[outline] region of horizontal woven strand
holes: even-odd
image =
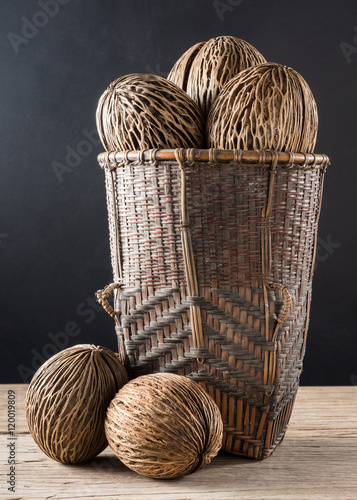
[[[149,163],[159,161],[176,163],[174,150],[162,150],[128,151],[129,152],[115,151],[98,154],[98,162],[103,169],[111,169],[122,166],[124,164],[131,162],[137,163],[143,161]],[[269,151],[218,150],[214,150],[216,160],[215,163],[225,164],[232,163],[239,165],[247,164],[253,166],[270,167],[273,160],[273,154]],[[279,166],[287,168],[313,168],[324,169],[330,164],[329,159],[326,155],[307,153],[278,152],[278,162]],[[183,161],[190,163],[205,163],[209,168],[210,150],[188,149],[190,150],[183,150]]]

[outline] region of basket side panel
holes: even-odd
[[[110,172],[106,172],[106,187],[110,234],[110,243],[114,280],[119,280],[115,263],[118,253],[122,268],[122,277],[127,285],[149,287],[156,289],[177,287],[186,284],[183,262],[180,226],[181,210],[180,200],[181,192],[181,181],[178,167],[169,164],[165,165],[148,165],[128,164],[116,169],[114,173],[114,180],[115,186],[113,191]],[[118,229],[120,234],[120,249],[115,239],[115,225]],[[116,217],[113,215],[117,206]]]
[[[268,200],[268,192],[271,174],[268,168],[229,165],[206,166],[201,164],[186,168],[188,210],[199,286],[224,289],[243,286],[256,287],[266,283],[275,283],[291,289],[296,289],[304,285],[310,277],[314,239],[316,230],[321,170],[285,169],[281,168],[276,171],[271,203],[270,215],[266,220],[263,216]],[[270,235],[269,249],[270,265],[265,274],[262,270],[262,231],[268,228]]]
[[[228,451],[257,458],[268,456],[282,439],[289,419],[301,372],[309,315],[314,244],[316,237],[321,186],[321,173],[320,169],[278,168],[274,174],[266,167],[252,166],[193,164],[185,166],[187,207],[199,293],[199,297],[188,297],[181,236],[182,222],[182,172],[177,164],[161,162],[157,164],[128,163],[106,174],[106,180],[110,241],[114,280],[123,280],[123,286],[120,297],[121,325],[116,331],[124,337],[132,376],[158,371],[168,371],[192,377],[213,396],[221,410],[225,427],[224,448]],[[191,328],[190,307],[193,298],[199,302],[206,355],[203,364],[197,357]],[[285,305],[283,289],[288,290],[291,300],[290,310],[280,326],[278,320]]]

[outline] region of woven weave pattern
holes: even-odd
[[[180,178],[178,168],[174,169],[171,165],[147,165],[144,169],[137,165],[127,165],[115,173],[114,180],[112,172],[106,172],[106,187],[109,218],[111,257],[114,270],[114,281],[119,279],[115,264],[116,254],[116,224],[120,229],[121,261],[126,278],[134,285],[169,287],[176,286],[180,283],[185,284],[180,230],[178,222],[180,218]],[[115,219],[113,205],[113,190],[115,198],[115,203],[118,208],[118,219]]]
[[[278,170],[274,185],[271,214],[267,220],[261,216],[267,203],[270,174],[269,169],[255,169],[251,167],[221,166],[212,167],[202,166],[187,168],[187,195],[190,224],[199,283],[204,286],[211,286],[216,281],[216,288],[224,288],[242,285],[246,286],[266,283],[277,283],[290,287],[300,283],[310,272],[316,224],[320,178],[319,169],[304,171],[300,169]],[[262,276],[261,230],[268,226],[272,236],[271,245],[271,273]]]
[[[290,416],[301,373],[309,318],[314,255],[324,172],[328,158],[309,155],[295,162],[295,155],[288,155],[288,161],[281,161],[279,155],[259,152],[258,161],[244,161],[244,154],[234,154],[229,162],[210,154],[209,161],[201,159],[201,153],[190,150],[185,156],[175,155],[176,161],[158,160],[156,152],[151,152],[148,160],[142,152],[132,161],[128,155],[101,154],[100,163],[105,168],[112,262],[115,281],[121,289],[118,310],[112,314],[115,319],[121,354],[132,376],[159,371],[171,372],[192,377],[214,398],[221,411],[224,423],[223,449],[255,458],[267,457],[282,439]]]

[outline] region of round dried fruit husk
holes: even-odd
[[[228,82],[214,103],[209,114],[207,122],[207,135],[208,147],[222,149],[269,149],[279,151],[310,153],[314,151],[317,136],[318,122],[317,107],[309,86],[299,73],[291,68],[275,63],[267,63],[245,70]]]
[[[266,62],[262,54],[249,43],[241,39],[231,36],[219,36],[204,43],[195,56],[188,69],[183,60],[182,68],[189,72],[183,76],[183,82],[187,82],[184,88],[190,96],[199,105],[205,118],[206,117],[213,102],[225,84],[232,78],[243,70],[252,66]],[[168,78],[178,80],[177,74],[178,68],[174,71],[176,65],[180,66],[180,58],[170,73]],[[188,51],[181,57],[185,60]]]
[[[104,423],[107,408],[109,403],[119,389],[127,382],[128,378],[126,371],[116,354],[107,348],[84,344],[65,349],[52,357],[44,363],[34,375],[27,392],[26,401],[26,417],[30,432],[40,449],[51,458],[60,462],[72,464],[81,462],[91,459],[101,452],[108,444],[105,436]]]
[[[198,53],[203,46],[207,42],[199,42],[191,47],[178,59],[166,78],[177,85],[185,91],[187,91],[187,82],[189,73],[193,62]]]
[[[169,373],[159,373],[139,377],[131,381],[121,389],[110,404],[107,413],[105,424],[107,438],[110,446],[118,458],[129,468],[145,476],[162,479],[178,477],[195,472],[207,465],[218,452],[222,445],[223,425],[219,409],[211,397],[195,382],[185,377]]]
[[[160,148],[164,149],[185,148],[202,148],[204,144],[204,128],[202,115],[196,103],[179,87],[166,79],[156,75],[144,74],[130,74],[122,77],[112,82],[99,100],[97,109],[96,118],[98,132],[104,147],[107,151],[122,150],[138,150]]]

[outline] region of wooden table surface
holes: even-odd
[[[290,424],[285,439],[272,456],[263,461],[255,461],[223,453],[219,454],[210,465],[194,474],[175,480],[155,480],[143,477],[124,467],[114,456],[109,448],[91,462],[79,465],[63,465],[50,459],[40,451],[29,434],[25,418],[24,405],[26,385],[1,385],[1,477],[0,498],[8,500],[43,500],[47,499],[86,500],[192,500],[284,499],[330,499],[357,500],[357,387],[300,387]],[[16,484],[15,493],[8,491],[6,483],[10,465],[7,464],[9,437],[7,423],[7,397],[9,388],[16,392]]]

